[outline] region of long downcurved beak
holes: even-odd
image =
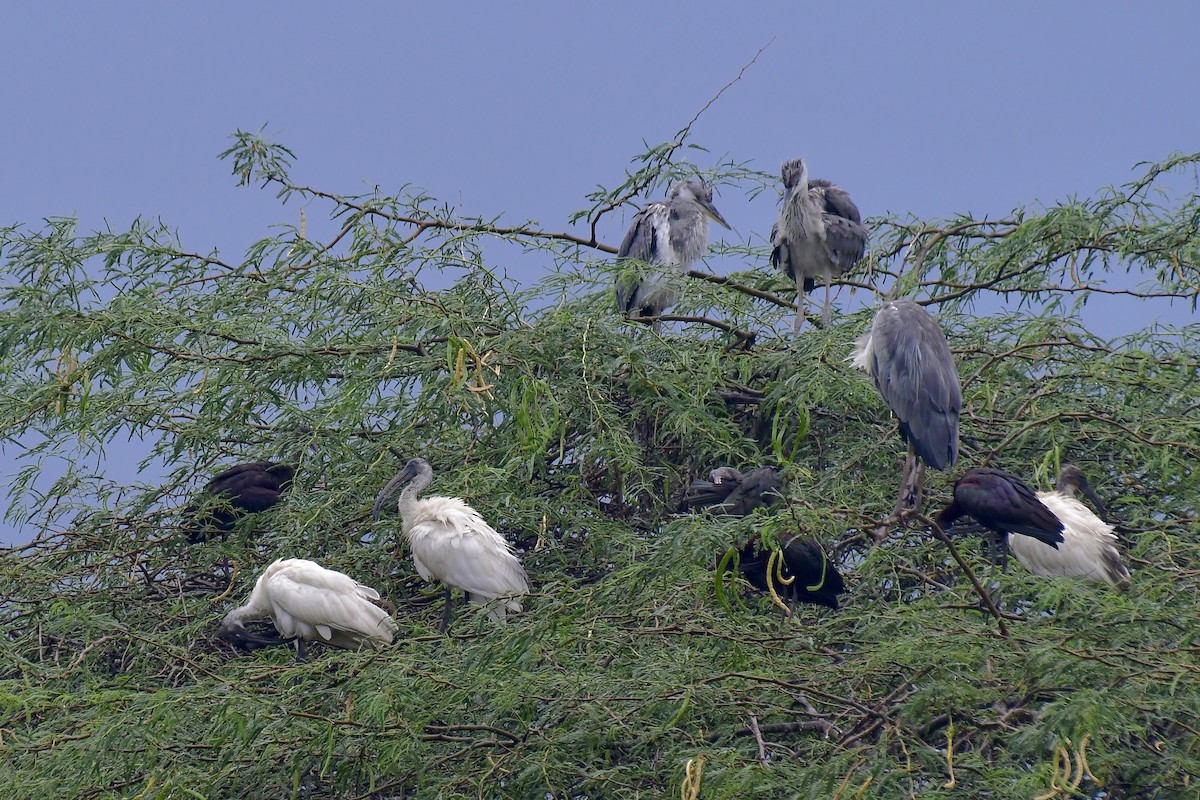
[[[251,650],[288,644],[294,641],[295,637],[287,638],[252,632],[239,623],[234,625],[222,625],[218,633],[220,638],[241,649]]]
[[[1095,507],[1101,519],[1109,522],[1106,507],[1092,488],[1089,482],[1085,478],[1079,483],[1079,488],[1086,498],[1090,500]]]
[[[398,487],[415,476],[415,473],[406,466],[405,469],[398,474],[389,481],[378,494],[373,507],[372,514],[372,520],[377,521],[381,518],[382,510],[390,497],[395,494]]]

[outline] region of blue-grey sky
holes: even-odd
[[[138,3],[114,4],[3,4],[0,9],[4,120],[0,127],[0,225],[75,214],[85,229],[126,226],[137,215],[162,216],[195,251],[216,247],[230,260],[277,222],[297,222],[294,206],[281,210],[271,193],[236,187],[227,164],[215,159],[234,130],[266,128],[297,153],[294,179],[339,193],[416,184],[470,214],[534,221],[560,230],[596,183],[615,184],[642,143],[668,140],[769,40],[774,42],[693,128],[693,139],[713,152],[689,156],[703,167],[725,154],[773,172],[786,157],[807,156],[814,174],[833,178],[849,190],[866,215],[911,211],[923,216],[1005,214],[1017,204],[1058,200],[1129,179],[1134,163],[1198,148],[1199,3],[836,4],[675,2],[537,3]],[[741,237],[765,236],[771,221],[759,208],[718,196],[717,203]],[[603,240],[618,244],[626,220],[612,214],[600,231]],[[28,537],[4,525],[0,540]]]

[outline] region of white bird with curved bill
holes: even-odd
[[[1056,549],[1030,537],[1018,536],[1010,538],[1009,546],[1016,559],[1033,575],[1048,577],[1082,577],[1094,583],[1125,587],[1131,582],[1130,573],[1122,560],[1113,526],[1103,521],[1075,497],[1076,491],[1082,490],[1103,514],[1103,506],[1080,469],[1069,464],[1063,466],[1058,477],[1055,490],[1037,493],[1037,497],[1063,524],[1063,540]]]
[[[482,518],[480,514],[460,498],[439,496],[418,499],[417,495],[431,484],[433,475],[431,466],[423,458],[414,458],[379,492],[371,516],[378,521],[384,505],[400,485],[412,481],[401,493],[398,502],[404,534],[412,550],[415,567],[423,580],[430,581],[439,580],[444,583],[446,604],[441,629],[445,633],[452,616],[451,588],[462,588],[470,601],[479,604],[492,604],[487,616],[494,621],[504,621],[507,611],[519,612],[521,608],[519,597],[529,592],[528,578],[510,544]]]
[[[248,602],[230,612],[223,621],[219,630],[220,637],[242,647],[252,648],[296,642],[298,659],[304,657],[304,642],[315,641],[341,648],[382,647],[392,643],[398,627],[388,612],[373,602],[381,599],[377,591],[356,581],[343,573],[325,568],[310,560],[293,558],[277,560],[266,568],[256,583]],[[269,617],[283,638],[265,636],[251,632],[244,627],[246,621]]]

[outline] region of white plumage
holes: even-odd
[[[450,587],[461,588],[472,602],[482,604],[497,601],[489,613],[491,620],[504,621],[507,609],[518,613],[521,609],[519,597],[529,592],[527,576],[510,544],[482,518],[478,512],[459,498],[437,496],[420,499],[416,495],[432,482],[432,469],[424,459],[417,458],[408,462],[403,471],[390,481],[377,498],[373,516],[378,519],[382,506],[399,485],[412,480],[399,497],[398,508],[403,520],[403,531],[411,547],[416,569],[425,581],[441,580],[446,586],[446,609],[443,622],[443,631],[451,616]]]
[[[338,571],[327,569],[312,561],[303,559],[280,559],[268,566],[257,581],[247,604],[231,611],[222,622],[220,633],[222,637],[243,645],[267,645],[296,640],[301,651],[303,641],[316,641],[342,648],[355,649],[364,646],[382,647],[392,642],[398,625],[387,612],[372,602],[380,599],[379,592]],[[245,630],[244,621],[270,617],[283,639],[263,637]]]
[[[1086,480],[1076,467],[1068,465],[1063,468],[1054,491],[1040,492],[1036,495],[1063,524],[1063,542],[1055,549],[1027,536],[1009,536],[1009,547],[1019,562],[1034,575],[1050,577],[1060,576],[1081,577],[1093,582],[1124,586],[1130,582],[1130,575],[1116,546],[1118,540],[1111,525],[1103,521],[1074,496],[1075,489],[1080,486],[1092,496]]]

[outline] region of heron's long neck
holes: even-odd
[[[801,167],[796,182],[794,192],[807,194],[809,187],[809,179],[806,165]]]

